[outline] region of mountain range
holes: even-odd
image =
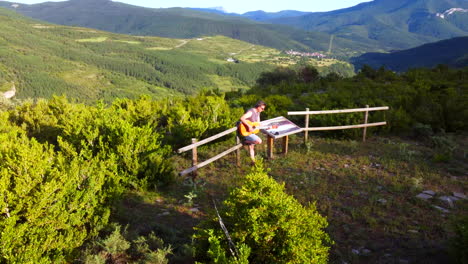
[[[359,4],[353,7],[327,12],[318,12],[312,13],[289,10],[273,13],[256,11],[239,14],[226,13],[217,9],[201,9],[175,8],[159,9],[139,7],[108,0],[71,0],[60,2],[49,2],[31,5],[18,4],[15,9],[12,2],[0,2],[0,6],[7,7],[27,16],[57,24],[87,27],[118,33],[137,35],[147,35],[177,38],[189,38],[216,35],[220,35],[282,50],[290,49],[304,51],[332,52],[336,56],[352,57],[366,52],[376,52],[406,49],[427,43],[454,37],[468,36],[468,1],[464,0],[376,0]]]
[[[351,59],[356,69],[360,69],[364,64],[376,68],[382,67],[398,72],[403,72],[411,68],[418,68],[423,67],[428,68],[432,68],[440,64],[444,64],[453,67],[468,67],[468,37],[459,37],[422,45],[418,47],[405,50],[388,53],[367,53]]]
[[[147,36],[156,36],[174,38],[189,38],[218,35],[222,35],[254,44],[272,47],[281,50],[316,51],[327,52],[331,35],[323,32],[309,32],[288,26],[263,23],[242,17],[202,11],[184,8],[177,8],[157,9],[140,7],[107,0],[70,0],[62,2],[51,2],[29,5],[19,4],[15,9],[12,2],[0,2],[0,6],[5,8],[14,9],[19,13],[37,19],[60,25],[78,26],[91,28],[124,34]],[[335,37],[334,42],[334,51],[336,55],[350,55],[356,52],[363,52],[374,48],[364,43],[359,43],[352,40]]]
[[[464,0],[374,0],[374,1],[362,3],[353,7],[329,12],[313,13],[295,17],[270,19],[265,22],[294,26],[303,30],[324,32],[341,37],[375,44],[385,50],[398,49],[405,49],[426,43],[455,37],[468,35],[468,1]]]

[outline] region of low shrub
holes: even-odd
[[[220,215],[232,239],[231,251],[234,243],[245,252],[239,256],[244,256],[250,251],[248,258],[250,263],[327,263],[329,247],[333,243],[323,229],[329,224],[317,211],[314,204],[304,207],[292,196],[285,193],[284,184],[279,184],[265,172],[261,165],[257,165],[246,177],[241,187],[233,190],[226,201]],[[218,216],[214,214],[210,219],[199,227],[195,237],[198,244],[197,253],[198,260],[216,263],[224,263],[215,261],[214,255],[219,259],[221,255],[229,253],[229,245],[227,237],[220,227]],[[212,253],[218,243],[223,250],[222,253]]]
[[[468,216],[465,216],[456,220],[453,225],[453,228],[455,232],[455,236],[452,240],[451,247],[451,252],[453,263],[460,264],[468,264]]]

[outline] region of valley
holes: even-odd
[[[320,71],[330,72],[325,69],[334,64],[343,64],[345,70],[341,73],[347,77],[353,74],[352,66],[344,62],[333,59],[325,60],[290,56],[281,51],[271,48],[252,44],[222,36],[211,36],[187,39],[175,39],[158,37],[121,35],[92,29],[60,26],[29,21],[5,10],[0,19],[2,23],[0,29],[7,43],[0,52],[5,55],[0,63],[2,85],[14,81],[17,88],[16,98],[21,99],[41,97],[49,98],[53,95],[65,95],[87,102],[103,99],[109,101],[118,97],[136,98],[140,95],[149,95],[155,98],[195,93],[203,89],[218,89],[228,91],[240,89],[246,90],[253,86],[260,73],[279,66],[297,66],[309,63],[317,66]],[[27,38],[22,37],[27,34]]]

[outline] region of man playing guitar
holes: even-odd
[[[240,118],[240,122],[238,131],[241,131],[241,126],[248,132],[243,134],[248,134],[247,136],[243,136],[240,132],[238,134],[242,139],[243,144],[248,145],[250,157],[253,163],[255,163],[255,152],[254,145],[262,143],[262,139],[253,132],[257,129],[252,123],[258,124],[260,121],[260,113],[264,111],[266,106],[265,102],[260,100],[256,103],[254,107],[246,111]]]

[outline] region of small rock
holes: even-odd
[[[364,248],[361,250],[361,254],[365,256],[367,256],[371,254],[371,250]]]
[[[344,165],[345,168],[349,168],[349,165],[347,164]]]
[[[465,194],[456,192],[453,192],[453,196],[460,199],[467,199],[467,196]]]
[[[431,190],[426,190],[421,193],[423,193],[433,196],[437,193]]]
[[[452,208],[454,208],[454,204],[452,199],[450,198],[452,197],[446,196],[442,196],[438,198],[440,199],[440,200],[446,203]]]
[[[189,210],[189,211],[194,213],[199,212],[199,209],[197,208],[192,208],[190,209]]]
[[[419,233],[419,231],[415,230],[408,230],[409,233],[414,233],[415,234]]]
[[[361,252],[357,249],[352,249],[352,253],[356,255],[359,255],[360,253]]]
[[[433,206],[433,207],[444,213],[449,213],[450,211],[442,207],[441,207],[434,205]]]
[[[416,197],[420,199],[427,200],[432,198],[434,197],[425,193],[421,193],[416,196]]]
[[[158,216],[166,216],[170,215],[170,212],[165,212],[158,214]]]
[[[161,199],[157,199],[156,202],[158,203],[162,203],[164,201]]]
[[[392,255],[388,253],[384,254],[385,259],[386,258],[388,258],[392,257]]]
[[[382,198],[376,201],[382,204],[386,204],[387,202],[387,200]]]

